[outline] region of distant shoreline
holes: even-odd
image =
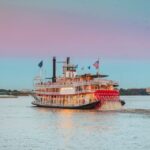
[[[12,96],[12,98],[20,96],[29,96],[31,92],[32,91],[26,91],[12,90],[0,89],[0,98],[11,98]]]
[[[146,88],[138,88],[140,89],[135,88],[129,89],[124,89],[122,88],[118,91],[120,91],[120,95],[123,96],[139,96],[137,95],[141,96],[145,96],[143,95],[147,96],[150,95],[150,94],[147,90]]]
[[[141,88],[137,89],[135,88],[129,89],[125,89],[121,88],[120,90],[119,88],[120,94],[120,96],[139,96],[137,95],[141,96],[145,96],[143,95],[147,96],[150,95],[150,91],[149,93],[146,88]],[[23,96],[27,96],[31,95],[31,91],[26,91],[12,90],[0,89],[0,98],[5,98],[9,97],[7,98],[14,97]]]
[[[0,98],[17,98],[19,96],[9,95],[0,95]]]

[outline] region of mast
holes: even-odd
[[[100,69],[99,65],[100,63],[100,59],[98,57],[98,67],[97,71],[98,77],[100,74]]]
[[[99,64],[99,57],[96,62],[93,64],[96,69],[96,73],[98,77],[100,74],[100,72],[99,67],[100,69]]]

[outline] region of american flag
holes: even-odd
[[[99,68],[99,60],[98,60],[92,65],[97,69]]]

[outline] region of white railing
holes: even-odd
[[[114,84],[118,84],[118,83],[111,80],[97,79],[98,80],[86,81],[78,82],[60,83],[61,84],[56,83],[48,84],[44,84],[44,83],[39,85],[37,84],[34,86],[37,88],[54,88],[69,87],[67,86],[71,87],[70,86],[74,87],[78,86],[91,85],[97,84],[101,85]]]

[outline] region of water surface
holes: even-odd
[[[0,99],[0,150],[51,150],[49,149],[56,150],[93,150],[91,149],[98,150],[146,150],[150,149],[150,97],[146,96],[134,96],[130,97],[122,97],[126,103],[126,111],[111,112],[102,112],[93,110],[89,111],[59,109],[39,108],[31,106],[32,97],[23,97],[8,99]]]

